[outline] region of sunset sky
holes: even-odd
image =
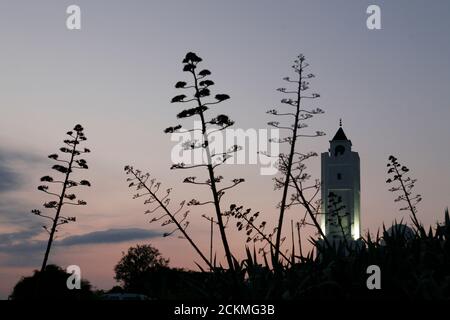
[[[285,85],[281,78],[292,75],[290,66],[299,52],[305,55],[316,78],[311,81],[312,91],[322,95],[309,106],[323,108],[326,112],[309,122],[311,131],[322,130],[327,136],[300,141],[299,150],[325,152],[342,118],[344,130],[361,158],[361,215],[363,235],[369,230],[373,233],[384,224],[390,225],[395,219],[409,221],[385,183],[387,158],[391,153],[411,169],[412,176],[418,179],[416,191],[424,197],[418,208],[420,220],[427,226],[443,220],[443,214],[450,201],[450,41],[450,1],[299,1],[142,1],[60,1],[0,0],[0,298],[7,298],[16,281],[40,267],[45,247],[46,234],[42,227],[43,221],[29,212],[41,207],[48,197],[36,190],[41,176],[53,173],[48,155],[58,150],[66,132],[79,122],[84,126],[91,154],[87,155],[89,170],[76,173],[76,177],[90,179],[92,186],[77,193],[89,204],[66,213],[77,217],[77,222],[61,228],[49,261],[62,266],[79,265],[83,276],[98,288],[108,289],[115,285],[113,268],[127,248],[138,243],[152,243],[176,267],[194,268],[200,259],[184,239],[160,237],[168,229],[150,223],[143,200],[132,200],[133,191],[129,189],[123,167],[128,164],[149,172],[167,188],[173,187],[172,198],[176,203],[194,198],[209,200],[210,194],[206,188],[181,184],[184,177],[197,173],[171,170],[171,150],[175,144],[162,130],[179,122],[175,117],[182,107],[169,102],[179,92],[173,86],[178,81],[188,79],[180,64],[185,54],[191,50],[203,58],[202,66],[212,71],[213,93],[227,93],[232,98],[218,106],[211,114],[226,113],[235,121],[235,128],[268,129],[267,121],[275,120],[265,111],[277,107],[283,95],[275,89]],[[221,172],[227,181],[241,176],[247,181],[225,195],[223,206],[236,203],[261,211],[264,218],[273,227],[277,218],[276,205],[282,195],[273,188],[272,176],[261,176],[259,165],[228,165]],[[201,216],[212,208],[191,211],[189,232],[207,255],[209,244],[209,225]],[[66,7],[72,4],[81,6],[82,30],[69,31],[66,27]],[[382,30],[367,30],[366,9],[372,3],[381,7]],[[230,223],[229,234],[232,250],[241,258],[244,252],[243,236]],[[309,171],[314,178],[320,178],[320,157],[309,162]],[[304,214],[301,209],[288,211],[285,227]],[[218,237],[215,242],[216,255],[224,261]]]

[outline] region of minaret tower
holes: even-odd
[[[321,227],[328,239],[333,240],[339,240],[343,238],[351,239],[356,240],[360,237],[360,161],[358,153],[351,150],[352,145],[351,141],[347,138],[342,127],[342,120],[340,120],[339,128],[330,143],[329,151],[321,154],[322,201],[324,214],[321,221]],[[337,207],[343,207],[338,212],[334,212],[333,208],[329,209],[330,199],[329,194],[336,194],[336,199],[340,197],[341,201]]]

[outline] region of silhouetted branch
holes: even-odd
[[[266,235],[264,231],[267,222],[263,221],[258,227],[254,223],[259,215],[259,212],[253,213],[249,219],[248,216],[252,209],[247,209],[243,212],[243,206],[239,206],[232,204],[229,211],[227,211],[224,215],[233,217],[239,221],[235,224],[239,231],[246,229],[245,230],[247,237],[246,243],[251,241],[255,242],[260,241],[264,241],[274,249],[275,249],[275,245],[271,239],[274,234]],[[292,264],[291,260],[285,255],[280,251],[280,255],[289,263],[287,264]],[[252,234],[253,229],[257,233],[253,236]],[[240,221],[238,220],[244,220],[245,224]]]
[[[398,187],[393,187],[388,190],[394,193],[394,192],[400,191],[404,193],[400,195],[395,199],[395,202],[404,201],[407,203],[407,207],[400,208],[400,210],[409,210],[411,214],[411,218],[416,228],[420,233],[422,235],[426,235],[425,230],[422,225],[419,221],[416,214],[417,210],[416,205],[422,200],[421,195],[413,195],[412,190],[415,185],[416,179],[411,179],[407,174],[410,170],[405,166],[401,165],[398,161],[397,158],[391,155],[389,158],[390,163],[386,164],[389,169],[387,173],[392,175],[385,182],[389,184],[398,181],[399,185]]]
[[[186,230],[188,222],[183,223],[187,216],[188,210],[180,222],[175,216],[184,207],[184,201],[179,208],[174,214],[168,209],[167,204],[164,200],[157,196],[160,187],[160,183],[156,183],[154,179],[150,180],[150,186],[147,182],[149,178],[149,174],[143,174],[140,170],[136,170],[130,166],[126,166],[125,171],[128,175],[132,175],[132,178],[126,179],[130,182],[129,187],[134,187],[138,190],[145,189],[150,196],[150,199],[158,204],[157,208],[161,208],[165,214],[157,218],[153,218],[151,222],[162,220],[165,216],[169,216],[169,220],[164,221],[162,225],[164,226],[174,222],[177,228],[163,235],[168,236],[179,230],[207,265],[211,268],[213,267],[198,247],[187,233]],[[171,189],[168,189],[165,196],[169,194]],[[154,211],[147,210],[146,213],[150,213]]]

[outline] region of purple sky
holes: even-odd
[[[216,93],[228,93],[232,99],[217,107],[216,112],[226,113],[236,121],[236,128],[267,128],[267,121],[274,120],[264,112],[277,106],[282,95],[274,89],[284,85],[282,78],[290,75],[292,61],[299,52],[305,54],[316,77],[311,83],[312,90],[323,96],[311,107],[320,107],[327,112],[310,122],[311,130],[324,130],[328,136],[300,142],[299,150],[324,152],[342,117],[345,131],[361,159],[361,215],[363,232],[405,217],[384,182],[388,155],[394,154],[409,167],[418,181],[416,189],[424,198],[418,208],[421,219],[427,226],[443,219],[443,212],[449,201],[450,179],[449,161],[450,113],[450,44],[447,37],[450,26],[450,3],[446,1],[129,1],[76,1],[82,11],[82,31],[70,31],[65,28],[66,9],[73,1],[0,1],[0,38],[2,43],[0,70],[0,298],[6,298],[15,282],[39,266],[43,254],[41,221],[28,213],[48,199],[36,190],[40,177],[50,173],[51,162],[45,157],[59,148],[65,132],[79,122],[85,127],[91,153],[87,158],[91,169],[77,176],[91,180],[93,187],[80,193],[89,206],[73,209],[78,221],[62,228],[50,261],[64,266],[78,264],[84,276],[100,289],[114,286],[113,267],[125,250],[133,244],[150,242],[171,260],[171,265],[192,268],[199,259],[184,240],[160,237],[163,228],[149,224],[142,201],[132,200],[123,170],[123,165],[130,164],[149,171],[167,187],[174,187],[173,198],[177,202],[195,197],[209,198],[206,188],[187,188],[181,182],[187,173],[170,170],[170,152],[174,144],[162,130],[177,123],[175,116],[181,107],[170,104],[170,100],[177,92],[172,86],[179,80],[187,80],[180,61],[188,51],[194,51],[204,59],[203,66],[211,70]],[[247,182],[226,195],[224,205],[239,203],[260,211],[272,226],[277,216],[276,204],[281,194],[273,191],[272,176],[260,176],[258,165],[234,165],[222,169],[225,178],[244,177]],[[207,253],[210,226],[201,218],[202,210],[193,210],[189,231]],[[370,3],[381,6],[382,30],[369,31],[366,27],[366,8]],[[238,257],[244,253],[243,236],[230,228],[230,242]],[[318,158],[310,162],[310,174],[320,179]],[[287,221],[299,218],[301,212],[288,212]],[[216,240],[218,258],[223,254]]]

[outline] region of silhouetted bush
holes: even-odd
[[[67,286],[67,280],[70,275],[66,271],[55,265],[47,265],[44,272],[35,270],[33,275],[29,277],[23,277],[15,286],[9,298],[12,300],[80,300],[90,300],[95,298],[91,285],[87,280],[81,280],[81,288],[70,290]]]
[[[286,264],[276,273],[267,260],[258,261],[256,250],[247,249],[247,257],[240,263],[236,263],[234,271],[217,269],[213,272],[195,272],[178,269],[161,268],[145,274],[142,278],[142,292],[154,299],[213,300],[248,299],[254,300],[265,299],[287,300],[306,299],[450,299],[450,246],[448,240],[450,236],[450,217],[446,211],[445,222],[425,235],[413,232],[403,224],[396,224],[387,230],[383,227],[382,235],[378,234],[374,239],[369,235],[357,246],[352,246],[350,250],[342,250],[343,244],[334,243],[331,247],[324,246],[323,243],[315,242],[315,251],[304,257],[300,263]],[[368,278],[367,269],[369,265],[378,265],[381,270],[381,290],[368,290],[366,283]]]

